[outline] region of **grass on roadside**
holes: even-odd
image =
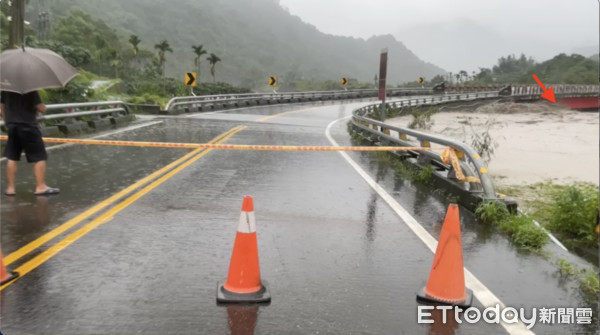
[[[513,214],[509,213],[508,209],[504,203],[496,201],[490,201],[488,202],[482,202],[475,211],[475,214],[482,223],[495,225],[501,230],[509,235],[511,239],[517,246],[535,251],[538,251],[548,242],[549,238],[542,228],[535,225],[532,218],[523,214]]]
[[[540,183],[523,187],[503,188],[501,193],[515,194],[515,197],[528,200],[524,201],[526,210],[533,214],[527,215],[523,214],[517,215],[509,214],[504,204],[499,202],[483,202],[477,209],[475,213],[482,224],[491,224],[508,234],[515,245],[534,251],[539,251],[548,242],[549,238],[543,229],[533,223],[534,218],[554,234],[567,246],[578,245],[585,245],[591,248],[598,248],[598,237],[594,231],[597,223],[599,198],[597,186],[590,184],[558,185],[551,183]],[[576,266],[563,259],[558,259],[557,264],[561,276],[566,277],[576,276],[580,292],[586,297],[596,297],[600,290],[600,285],[597,272],[593,269],[580,269]]]
[[[515,187],[497,187],[498,191],[514,198],[519,202],[521,208],[528,213],[550,231],[569,248],[574,246],[598,249],[598,237],[595,231],[597,225],[600,194],[596,185],[589,183],[576,183],[569,185],[560,185],[549,182],[543,182],[530,185]]]

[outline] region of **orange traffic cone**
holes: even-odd
[[[3,256],[0,250],[0,285],[2,285],[18,277],[20,275],[16,272],[6,270],[3,263]]]
[[[227,280],[224,284],[219,284],[217,291],[217,303],[238,303],[261,302],[269,302],[271,298],[266,282],[261,281],[260,275],[256,227],[252,196],[244,197],[241,215],[233,250]]]
[[[457,204],[450,204],[446,216],[439,240],[427,285],[417,293],[417,301],[423,301],[449,305],[453,305],[467,308],[471,305],[472,299],[472,291],[466,288],[465,284],[462,251],[462,247],[460,230],[459,211]]]

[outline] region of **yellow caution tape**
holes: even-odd
[[[469,176],[465,176],[460,166],[460,163],[456,153],[456,149],[448,147],[441,153],[440,157],[445,164],[449,164],[451,163],[454,169],[457,179],[463,182],[481,183],[480,179],[475,177]]]
[[[231,150],[246,150],[269,151],[424,151],[443,150],[443,148],[402,147],[390,146],[367,146],[345,147],[323,146],[286,146],[264,145],[236,145],[232,144],[192,143],[153,142],[133,141],[94,140],[86,139],[51,138],[42,138],[45,143],[66,143],[96,145],[123,146],[145,147],[168,148],[183,148],[192,149],[201,148]],[[7,140],[7,136],[0,136],[0,140]]]

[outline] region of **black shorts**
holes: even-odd
[[[47,160],[47,153],[43,142],[41,133],[38,126],[23,124],[7,124],[8,134],[8,140],[4,150],[4,155],[8,160],[19,161],[22,152],[25,151],[26,156],[28,163],[33,163]]]

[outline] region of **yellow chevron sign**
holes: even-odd
[[[277,76],[270,76],[269,79],[269,85],[272,86],[277,86]]]
[[[184,79],[186,86],[190,86],[195,87],[196,85],[196,73],[192,72],[190,73],[186,73],[185,80]]]
[[[348,78],[347,77],[343,77],[341,80],[341,83],[343,86],[347,86],[348,82]]]
[[[420,83],[418,84],[423,84],[425,82],[425,78],[421,77],[420,77],[418,81]]]

